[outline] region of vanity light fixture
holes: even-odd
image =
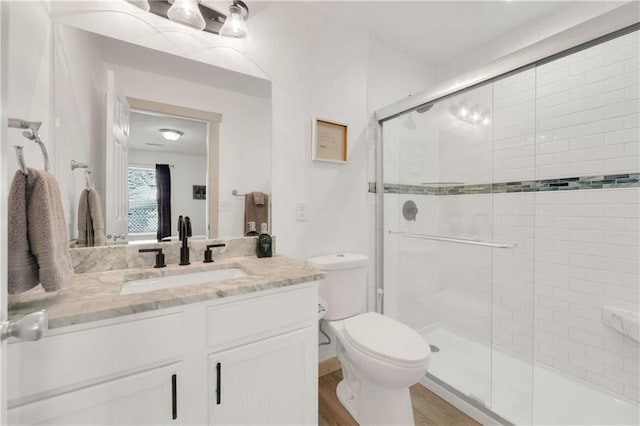
[[[198,6],[200,0],[173,0],[173,3],[167,12],[167,15],[170,20],[174,22],[183,24],[201,31],[207,26]]]
[[[169,141],[176,141],[185,133],[183,132],[175,129],[161,128],[163,129],[159,129],[159,130],[164,138]]]
[[[146,12],[150,12],[150,5],[148,1],[149,0],[124,0],[131,4]]]
[[[248,16],[248,8],[245,3],[240,0],[234,0],[232,5],[229,6],[229,15],[225,21],[220,31],[220,35],[222,36],[234,38],[245,38],[248,34],[246,23]]]
[[[247,5],[241,0],[233,0],[233,2],[229,7],[229,16],[215,9],[202,5],[200,0],[154,0],[146,2],[142,0],[127,0],[128,2],[137,6],[154,14],[178,23],[186,25],[197,30],[200,30],[223,36],[235,38],[245,38],[248,34],[246,23],[249,14],[249,10]],[[150,5],[148,10],[143,3]]]

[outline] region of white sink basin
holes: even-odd
[[[119,295],[133,294],[140,293],[162,289],[174,288],[191,285],[209,283],[238,278],[245,277],[249,274],[238,268],[222,269],[184,274],[158,277],[129,281],[123,284]]]

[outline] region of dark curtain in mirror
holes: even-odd
[[[171,185],[170,166],[166,164],[156,164],[157,203],[158,211],[158,222],[157,239],[159,242],[166,238],[171,236]]]

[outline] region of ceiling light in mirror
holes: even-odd
[[[172,21],[178,23],[183,24],[198,30],[203,30],[207,26],[198,6],[199,0],[174,0],[174,1],[167,13],[168,18]]]
[[[164,129],[159,129],[162,135],[166,140],[173,141],[177,141],[184,133],[181,131],[175,129],[171,129],[163,128]]]
[[[458,119],[469,124],[487,126],[491,123],[490,114],[490,110],[487,108],[482,108],[479,104],[469,108],[468,103],[463,101],[463,102],[452,105],[449,110],[452,115]]]

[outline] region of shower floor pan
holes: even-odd
[[[440,347],[440,352],[431,354],[429,373],[505,419],[516,424],[555,425],[599,425],[640,424],[640,404],[571,377],[538,362],[532,366],[531,362],[512,354],[491,349],[488,344],[463,336],[441,325],[434,325],[419,331],[429,343]]]

